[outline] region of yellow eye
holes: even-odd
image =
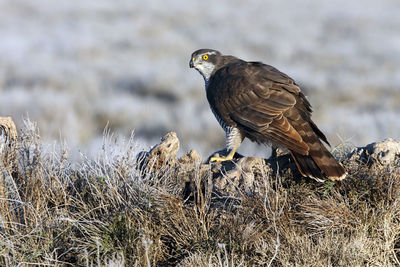
[[[208,55],[203,55],[203,60],[208,60]]]

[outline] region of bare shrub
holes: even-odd
[[[268,170],[261,168],[254,172],[254,185],[250,191],[242,193],[234,199],[222,198],[213,194],[210,184],[212,172],[205,166],[179,162],[146,167],[138,155],[133,137],[128,140],[121,140],[106,131],[103,148],[95,160],[82,155],[81,163],[73,164],[68,160],[68,148],[62,144],[47,148],[41,144],[39,131],[35,125],[27,120],[17,139],[16,154],[17,165],[3,167],[0,178],[0,266],[28,265],[67,266],[259,266],[399,266],[400,233],[399,168],[371,168],[358,162],[343,159],[350,176],[343,181],[319,183],[287,173],[277,176]],[[185,195],[184,188],[189,179],[193,188],[191,195]]]

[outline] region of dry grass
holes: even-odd
[[[96,160],[84,159],[81,164],[73,165],[68,159],[68,148],[62,148],[57,151],[42,147],[37,129],[34,125],[27,124],[18,139],[17,164],[1,161],[0,186],[0,266],[26,266],[31,265],[54,266],[282,266],[400,266],[400,168],[370,169],[355,162],[343,161],[350,174],[343,182],[316,183],[311,180],[287,176],[275,177],[266,172],[257,174],[255,194],[242,196],[242,200],[223,203],[211,194],[204,185],[210,177],[206,174],[198,172],[195,165],[189,177],[193,177],[197,190],[184,200],[184,182],[175,175],[175,167],[166,165],[155,171],[143,167],[136,159],[136,152],[131,139],[122,146],[114,146],[107,137],[102,153]]]

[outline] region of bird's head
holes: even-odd
[[[192,53],[191,59],[189,63],[190,68],[194,68],[200,72],[200,73],[204,78],[206,82],[207,83],[216,66],[218,66],[221,59],[221,53],[215,50],[209,49],[201,49],[196,51]]]

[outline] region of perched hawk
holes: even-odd
[[[198,70],[205,80],[206,93],[211,109],[218,121],[225,131],[227,148],[230,153],[225,157],[213,157],[210,161],[222,161],[231,160],[244,137],[261,144],[271,144],[276,147],[282,147],[288,149],[301,174],[320,181],[326,178],[334,180],[342,180],[346,175],[346,171],[335,159],[322,143],[321,140],[329,145],[325,136],[311,119],[311,106],[307,99],[293,79],[271,66],[258,62],[247,62],[232,56],[226,56],[215,50],[209,49],[200,49],[193,53],[189,64],[191,68]]]

